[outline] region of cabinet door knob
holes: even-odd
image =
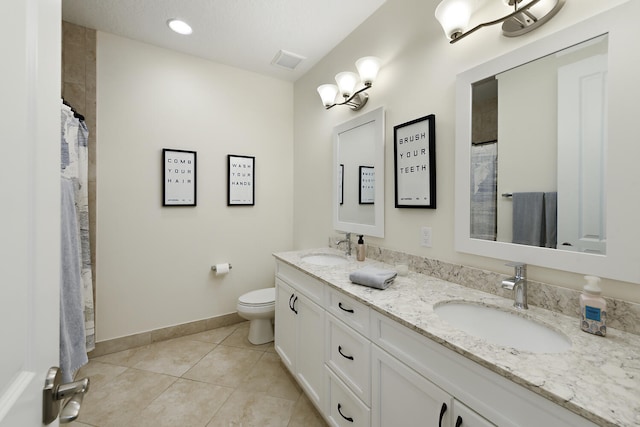
[[[338,305],[340,309],[346,312],[350,313],[354,313],[354,310],[352,309],[348,309],[344,308],[341,302],[340,301]]]
[[[463,420],[461,416],[458,416],[456,422],[455,427],[458,427],[462,426],[463,422]]]
[[[342,347],[340,346],[338,346],[338,351],[340,355],[349,360],[354,360],[354,357],[352,356],[345,355],[342,351]]]
[[[346,417],[341,411],[341,405],[342,404],[338,403],[337,408],[339,413],[343,418],[349,422],[353,423],[354,421],[352,417]]]
[[[443,403],[440,411],[439,420],[439,427],[442,427],[442,422],[444,415],[445,414],[447,410],[447,406],[446,403]]]

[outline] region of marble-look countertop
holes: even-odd
[[[600,425],[607,426],[640,426],[640,336],[608,328],[606,338],[584,333],[580,328],[578,319],[530,305],[528,310],[518,314],[542,323],[566,335],[572,342],[571,350],[556,354],[535,354],[496,345],[467,334],[450,326],[433,311],[438,303],[452,300],[473,302],[497,307],[514,312],[513,301],[508,299],[414,272],[404,277],[398,276],[392,285],[383,291],[350,283],[349,273],[367,265],[394,270],[394,266],[373,260],[358,262],[351,256],[347,264],[336,266],[319,266],[302,261],[305,255],[323,253],[344,254],[340,251],[328,248],[276,253],[276,258],[302,271],[426,337],[456,352],[502,376]]]

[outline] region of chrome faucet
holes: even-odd
[[[352,246],[351,238],[351,234],[352,233],[349,232],[345,233],[345,239],[337,241],[335,246],[338,246],[343,243],[346,243],[346,247],[345,252],[346,256],[351,256]]]
[[[514,306],[519,309],[528,309],[527,298],[527,288],[526,267],[525,263],[509,263],[505,265],[514,267],[515,271],[515,276],[504,280],[501,283],[503,288],[514,291]]]

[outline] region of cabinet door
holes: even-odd
[[[294,376],[295,374],[296,338],[296,324],[297,320],[292,303],[295,297],[295,294],[292,288],[279,279],[276,279],[276,298],[275,319],[274,323],[275,331],[275,341],[274,346],[282,361]]]
[[[371,407],[372,427],[401,426],[406,427],[419,426],[437,427],[452,426],[452,406],[453,400],[451,396],[387,353],[376,346],[372,344],[372,403]]]
[[[293,306],[297,321],[297,340],[296,367],[297,377],[308,396],[318,407],[322,408],[321,396],[323,396],[324,360],[324,309],[299,293],[294,293]]]
[[[495,427],[495,425],[484,418],[460,402],[454,399],[453,408],[453,418],[455,427]]]

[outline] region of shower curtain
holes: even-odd
[[[471,145],[471,215],[470,234],[472,238],[495,241],[497,234],[497,213],[496,209],[497,197],[497,141]]]
[[[61,206],[61,229],[62,233],[61,244],[62,261],[61,276],[61,294],[60,309],[61,313],[60,350],[60,360],[63,371],[63,379],[70,381],[73,373],[88,361],[86,353],[95,348],[94,315],[91,256],[90,252],[88,198],[88,129],[82,116],[76,113],[70,106],[63,103],[61,107],[61,189],[62,193]]]

